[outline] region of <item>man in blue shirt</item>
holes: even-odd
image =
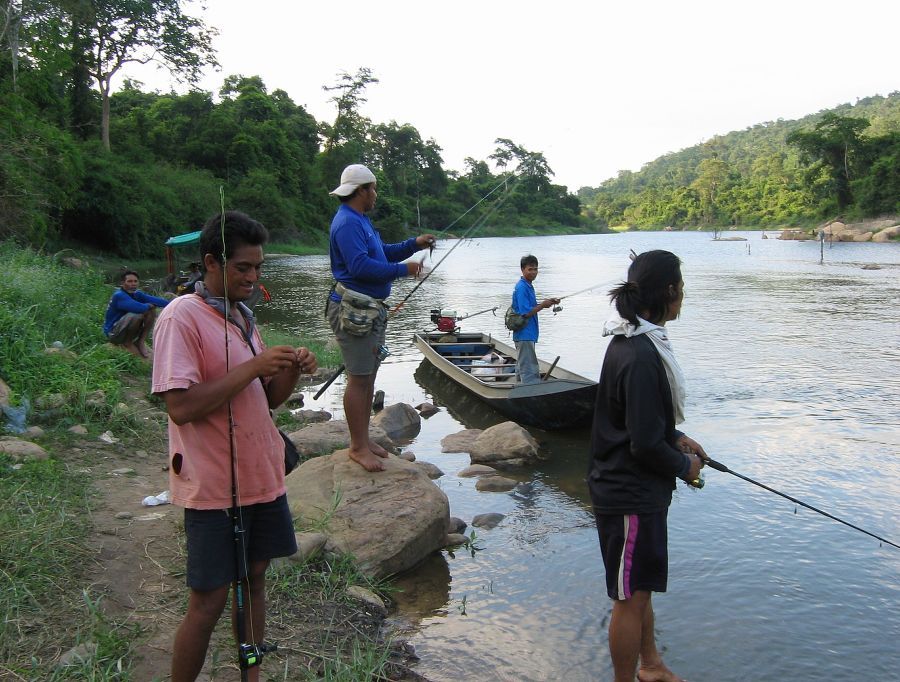
[[[369,426],[376,374],[381,361],[385,356],[384,347],[387,313],[383,300],[390,295],[392,281],[400,277],[417,276],[423,271],[421,262],[402,262],[420,250],[435,245],[435,235],[425,234],[394,244],[384,244],[367,215],[374,207],[377,195],[375,175],[363,165],[356,164],[346,167],[341,176],[341,184],[330,193],[342,201],[331,223],[329,252],[332,273],[337,283],[330,295],[326,313],[341,350],[348,378],[343,404],[350,433],[349,456],[368,471],[381,471],[385,468],[380,459],[388,456],[387,451],[369,438]]]
[[[106,311],[103,331],[110,343],[122,346],[136,356],[146,359],[150,358],[150,352],[145,341],[153,327],[157,309],[168,305],[168,300],[147,294],[138,290],[139,280],[137,272],[130,270],[122,274],[120,288],[112,295]]]
[[[532,255],[527,255],[521,258],[520,265],[522,275],[515,287],[512,298],[512,308],[526,319],[526,325],[521,329],[514,332],[513,337],[517,352],[516,372],[518,381],[523,384],[539,383],[541,379],[535,347],[539,335],[538,312],[559,303],[560,298],[548,298],[538,303],[532,282],[538,275],[538,259]]]

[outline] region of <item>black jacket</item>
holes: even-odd
[[[669,506],[676,477],[686,476],[690,465],[688,458],[674,446],[681,433],[675,429],[671,391],[662,361],[651,340],[644,334],[632,337],[615,336],[608,346],[602,367],[595,408],[590,446],[591,460],[588,481],[595,512],[610,514],[635,514],[661,512]]]

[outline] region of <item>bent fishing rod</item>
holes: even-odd
[[[438,233],[444,233],[475,208],[502,187],[507,186],[507,190],[494,205],[471,225],[448,251],[431,269],[395,307],[389,311],[388,316],[394,316],[430,276],[459,245],[473,234],[475,230],[483,225],[489,217],[493,215],[511,194],[512,190],[522,177],[514,174],[514,181],[509,186],[509,178],[505,178],[449,225]],[[313,396],[313,400],[318,400],[321,396],[330,386],[345,370],[345,365],[341,364]],[[432,243],[431,249],[435,248]]]
[[[742,474],[734,471],[725,465],[715,460],[709,458],[704,460],[705,464],[718,471],[730,474],[804,507],[865,534],[894,547],[900,549],[900,545],[848,522],[840,518],[793,497],[768,486]]]

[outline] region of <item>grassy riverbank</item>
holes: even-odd
[[[185,607],[183,535],[175,513],[141,522],[119,510],[134,506],[141,488],[165,486],[165,418],[159,402],[148,395],[149,365],[106,342],[99,328],[111,290],[99,269],[72,269],[45,255],[7,243],[0,243],[0,255],[7,264],[7,281],[0,293],[0,376],[10,389],[10,404],[3,416],[5,426],[40,426],[42,430],[21,436],[43,446],[50,458],[20,463],[0,454],[0,569],[5,587],[0,593],[0,678],[22,680],[145,680],[166,678],[172,634]],[[402,679],[403,670],[392,666],[394,647],[380,637],[380,621],[346,593],[353,584],[384,593],[385,585],[371,585],[347,559],[319,559],[273,570],[269,593],[271,631],[289,646],[266,659],[262,679],[339,680]],[[208,662],[213,674],[233,668],[233,650],[227,618],[221,619]],[[265,333],[268,342],[311,346],[327,366],[337,358],[320,343]],[[67,667],[59,664],[67,651],[78,654]],[[105,431],[116,435],[113,445],[97,439]],[[77,424],[86,428],[80,436],[68,430]]]

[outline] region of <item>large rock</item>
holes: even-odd
[[[371,423],[381,428],[389,438],[395,441],[411,439],[417,435],[421,428],[421,418],[418,412],[410,405],[403,403],[395,403],[385,407],[372,418]]]
[[[345,420],[334,420],[326,422],[313,424],[287,434],[302,455],[307,457],[328,454],[349,447],[350,441],[349,429]],[[369,430],[370,438],[387,449],[394,449],[394,444],[381,428],[371,423]]]
[[[441,441],[441,451],[445,453],[462,452],[470,452],[477,438],[481,435],[483,431],[479,429],[465,429],[465,430],[445,436]]]
[[[895,238],[900,237],[900,225],[893,225],[895,226],[887,227],[875,233],[872,238],[872,242],[887,242]]]
[[[16,461],[27,459],[45,460],[50,455],[39,445],[32,442],[12,437],[0,437],[0,453],[6,454]]]
[[[538,443],[528,431],[514,422],[508,421],[488,428],[475,440],[470,451],[471,463],[490,463],[517,460],[529,460],[537,457],[539,448]]]
[[[306,524],[323,526],[329,538],[325,549],[330,552],[353,555],[361,571],[375,579],[403,571],[415,565],[431,553],[443,547],[449,520],[449,503],[447,497],[419,467],[393,456],[383,460],[386,470],[371,474],[351,460],[346,449],[328,456],[315,458],[304,463],[287,479],[288,498],[293,515]]]

